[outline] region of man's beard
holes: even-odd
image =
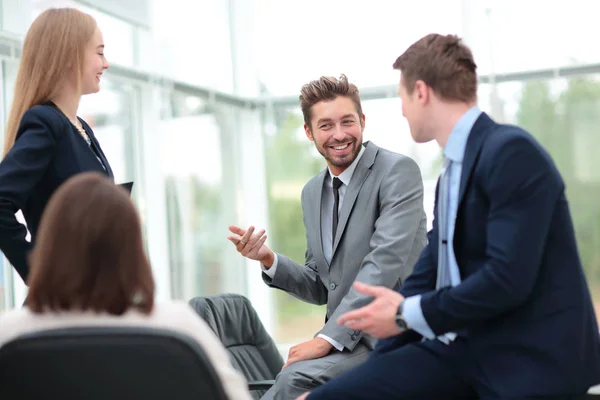
[[[333,157],[328,155],[327,148],[332,145],[335,146],[336,144],[330,144],[324,145],[322,149],[315,143],[318,151],[326,160],[330,164],[338,168],[346,168],[350,166],[354,161],[360,152],[361,147],[362,143],[359,144],[357,140],[353,139],[349,146],[354,149],[353,150],[349,157],[341,159]]]

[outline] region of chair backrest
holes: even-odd
[[[245,376],[249,382],[274,379],[283,366],[284,362],[271,336],[267,333],[250,301],[243,296],[236,294],[223,294],[206,297],[198,297],[191,299],[189,303],[194,309],[207,323],[215,333],[229,352],[232,365]]]
[[[226,395],[216,373],[200,345],[189,337],[172,331],[146,328],[96,327],[92,328],[74,328],[42,331],[23,335],[0,347],[0,399],[36,400],[41,399],[84,399],[88,400],[139,399],[149,400],[176,399],[180,400],[193,399],[227,400]]]

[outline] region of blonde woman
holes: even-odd
[[[34,21],[25,38],[21,60],[15,86],[14,97],[6,127],[4,151],[4,158],[0,164],[0,247],[26,284],[29,272],[27,255],[35,242],[39,221],[50,196],[64,181],[76,174],[86,171],[96,171],[113,178],[112,170],[89,125],[77,116],[81,95],[99,92],[102,73],[110,66],[104,56],[103,36],[94,19],[90,16],[73,8],[48,9]],[[22,211],[31,236],[31,243],[26,240],[26,228],[16,220],[15,214],[18,210]]]

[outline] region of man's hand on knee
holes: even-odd
[[[299,361],[317,359],[326,356],[332,350],[333,346],[327,341],[319,337],[313,339],[295,346],[290,349],[287,361],[283,368],[285,369],[288,366]]]
[[[296,400],[305,400],[308,396],[310,393],[311,392],[307,392],[298,397],[297,398]]]

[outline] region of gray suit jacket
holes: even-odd
[[[306,184],[302,192],[302,207],[307,240],[306,260],[303,267],[279,253],[276,273],[272,280],[263,272],[263,279],[269,286],[281,289],[305,301],[315,304],[327,304],[327,321],[320,332],[342,344],[351,352],[362,337],[367,346],[372,349],[375,343],[375,338],[337,324],[338,317],[350,310],[358,308],[369,303],[372,298],[357,293],[351,285],[356,281],[398,289],[401,283],[411,272],[426,242],[426,217],[423,206],[423,187],[420,169],[411,158],[380,148],[370,142],[365,142],[365,151],[358,163],[345,194],[341,209],[331,261],[329,265],[323,255],[321,233],[321,199],[324,182],[328,169],[324,170]]]

